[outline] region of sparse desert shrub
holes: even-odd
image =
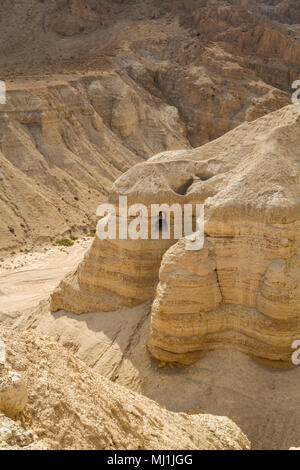
[[[72,246],[74,245],[74,241],[72,239],[64,238],[63,239],[57,240],[52,244],[55,246],[63,246],[67,247]]]

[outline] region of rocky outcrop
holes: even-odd
[[[6,348],[4,343],[0,340],[0,411],[9,417],[14,418],[21,412],[22,412],[27,402],[27,388],[26,383],[20,374],[7,368],[5,350]],[[0,435],[1,433],[1,427],[0,429]]]
[[[151,353],[161,361],[192,362],[208,350],[235,345],[239,349],[253,356],[291,363],[291,343],[299,337],[300,266],[299,245],[299,169],[296,151],[300,136],[298,107],[289,107],[260,119],[251,125],[242,126],[218,141],[200,149],[199,156],[205,159],[213,152],[224,164],[229,156],[233,165],[218,177],[224,181],[214,195],[206,200],[205,244],[202,251],[186,251],[184,241],[180,241],[165,254],[160,271],[160,281],[152,308]],[[190,193],[199,190],[202,184],[190,188]],[[231,139],[232,145],[230,150],[225,148]],[[239,154],[239,161],[235,160]]]
[[[11,416],[13,417],[22,412],[27,402],[27,391],[26,384],[23,379],[21,375],[13,371],[8,371],[0,376],[0,411],[4,412],[7,416]]]
[[[299,337],[299,306],[300,296],[299,273],[299,180],[298,149],[300,138],[300,117],[297,105],[292,105],[250,123],[244,124],[221,138],[195,150],[162,153],[128,171],[115,182],[109,201],[117,206],[119,195],[128,195],[128,204],[142,201],[148,208],[151,203],[205,204],[205,242],[202,251],[185,250],[185,238],[174,244],[176,240],[126,240],[104,241],[96,240],[77,272],[64,281],[52,296],[51,310],[64,309],[79,313],[86,311],[115,310],[124,306],[132,306],[152,298],[158,279],[158,268],[164,251],[172,245],[163,257],[159,274],[159,283],[152,310],[150,349],[154,357],[164,362],[192,362],[207,350],[234,345],[251,355],[272,360],[290,361],[292,341]]]
[[[68,275],[60,284],[51,297],[51,311],[64,310],[82,314],[87,312],[112,311],[124,307],[133,307],[153,298],[155,294],[155,289],[158,279],[158,273],[162,257],[164,253],[170,245],[169,241],[164,242],[145,240],[138,241],[100,240],[96,237],[92,246],[75,272]]]
[[[22,368],[29,385],[29,401],[22,418],[23,425],[33,430],[29,437],[34,441],[26,448],[35,449],[99,449],[117,450],[150,449],[230,449],[243,450],[250,449],[250,444],[247,438],[230,419],[206,414],[191,416],[184,413],[176,413],[168,411],[149,399],[111,382],[93,371],[70,352],[45,336],[41,337],[34,333],[14,333],[13,339],[9,330],[3,329],[1,333],[7,344],[9,362],[13,368]],[[21,444],[6,437],[9,431],[1,431],[2,419],[0,415],[0,448]],[[3,426],[9,427],[8,423],[3,422]]]

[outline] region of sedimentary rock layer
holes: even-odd
[[[107,195],[113,181],[131,166],[158,151],[171,148],[190,147],[185,137],[185,130],[176,109],[163,103],[157,104],[155,108],[151,108],[152,99],[149,94],[140,95],[114,72],[95,74],[82,80],[78,77],[69,80],[57,79],[50,86],[46,81],[32,83],[24,88],[24,84],[7,87],[7,104],[0,106],[0,212],[3,221],[0,236],[0,250],[12,248],[20,243],[44,241],[60,234],[68,234],[87,227],[94,228],[96,207]]]
[[[152,308],[151,351],[154,356],[163,361],[191,362],[208,350],[233,345],[254,356],[291,363],[292,342],[300,336],[299,306],[300,298],[300,259],[299,214],[300,174],[298,145],[300,138],[299,112],[297,107],[289,107],[260,119],[251,125],[241,127],[218,141],[200,149],[199,153],[207,157],[212,149],[224,165],[227,155],[234,166],[223,173],[223,183],[216,194],[206,200],[205,244],[201,251],[187,251],[184,239],[172,246],[164,256],[160,271],[160,281]],[[220,142],[224,143],[223,151],[217,152]],[[232,147],[226,150],[226,142],[232,141]],[[233,163],[239,154],[241,159]]]
[[[162,153],[128,171],[115,182],[109,201],[116,205],[120,195],[126,195],[129,202],[143,202],[148,208],[151,203],[205,204],[205,241],[203,250],[185,250],[185,238],[175,244],[175,240],[142,240],[104,241],[96,240],[77,272],[64,281],[52,296],[52,310],[63,308],[76,312],[117,309],[123,306],[131,306],[150,299],[158,279],[158,269],[162,255],[169,248],[163,258],[159,275],[160,280],[153,305],[150,350],[155,357],[163,361],[190,362],[209,349],[235,344],[241,349],[255,356],[276,360],[288,361],[291,355],[291,343],[299,337],[300,265],[300,208],[299,204],[300,184],[299,153],[300,131],[300,117],[297,105],[286,108],[241,126],[213,142],[194,150]]]
[[[68,236],[91,229],[95,223],[95,207],[107,196],[111,183],[123,172],[138,162],[165,150],[196,147],[217,138],[245,121],[250,121],[290,103],[292,81],[299,78],[299,9],[294,1],[221,0],[217,1],[179,0],[112,1],[108,0],[25,0],[12,8],[10,1],[6,0],[1,3],[4,14],[0,19],[0,77],[7,85],[7,106],[0,104],[0,217],[4,221],[0,235],[0,250],[11,250],[50,240],[57,236]]]
[[[65,278],[51,296],[51,310],[56,311],[62,309],[80,314],[88,312],[107,311],[113,311],[124,306],[132,307],[153,298],[155,294],[155,288],[158,281],[158,273],[162,256],[170,244],[169,240],[164,242],[147,240],[143,241],[119,240],[100,240],[96,238],[91,248],[86,255],[84,260],[78,267],[75,273],[72,273]]]

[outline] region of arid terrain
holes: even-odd
[[[290,102],[291,82],[299,77],[300,37],[298,21],[299,5],[292,1],[215,1],[171,0],[165,1],[57,0],[49,1],[2,1],[0,25],[0,79],[5,80],[7,91],[7,105],[0,108],[0,213],[1,217],[0,250],[5,252],[46,242],[57,236],[83,233],[95,226],[95,209],[107,196],[112,183],[118,176],[136,163],[152,156],[160,151],[196,147],[216,138],[243,122],[253,120]]]
[[[0,8],[0,79],[6,84],[6,103],[0,106],[0,449],[287,449],[300,446],[300,368],[291,363],[293,341],[300,339],[300,152],[300,107],[291,104],[292,82],[300,78],[300,8],[298,0],[25,0],[3,1]],[[205,204],[204,248],[198,251],[186,251],[184,236],[177,240],[101,240],[95,235],[97,206],[105,200],[117,208],[119,195],[127,195],[130,203]]]

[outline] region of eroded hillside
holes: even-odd
[[[95,224],[95,208],[107,195],[112,181],[134,164],[164,150],[195,147],[218,137],[246,120],[252,120],[289,103],[291,82],[298,77],[300,48],[299,41],[299,9],[293,1],[201,1],[195,0],[157,1],[60,0],[50,1],[2,2],[0,25],[0,78],[7,82],[7,105],[0,108],[0,210],[1,220],[0,249],[7,250],[48,240],[59,235],[81,232]]]

